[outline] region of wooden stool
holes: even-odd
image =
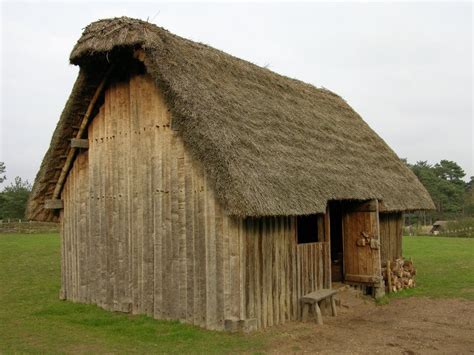
[[[323,324],[322,316],[319,304],[322,300],[329,298],[331,303],[332,316],[337,316],[337,312],[336,307],[334,296],[337,292],[336,290],[326,289],[322,289],[305,295],[300,299],[302,303],[303,308],[303,312],[302,319],[307,320],[308,316],[311,306],[313,306],[313,309],[316,316],[316,324]]]

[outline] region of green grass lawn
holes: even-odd
[[[58,299],[60,283],[60,259],[59,236],[55,234],[0,234],[0,353],[23,352],[47,353],[68,352],[119,352],[123,353],[138,352],[197,352],[202,353],[213,352],[262,351],[271,341],[271,335],[262,332],[251,335],[236,334],[208,331],[175,322],[154,320],[143,316],[132,316],[105,311],[95,306],[65,302]],[[407,257],[412,257],[418,270],[417,288],[398,293],[395,297],[405,296],[458,297],[474,299],[474,239],[422,237],[404,237],[404,252]]]
[[[133,316],[109,312],[92,305],[85,305],[62,301],[58,299],[60,283],[60,250],[59,235],[55,234],[0,234],[0,353],[19,352],[88,352],[119,352],[123,353],[138,352],[142,353],[155,352],[219,352],[254,351],[262,348],[263,340],[261,335],[248,335],[209,331],[175,322],[159,321],[143,316]]]
[[[406,296],[421,296],[451,298],[453,297],[474,300],[474,238],[430,237],[403,237],[403,253],[406,258],[412,258],[417,269],[417,274],[416,276],[417,288],[409,289],[397,294],[390,294],[395,297]]]

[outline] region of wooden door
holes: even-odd
[[[344,207],[343,216],[343,226],[344,280],[349,283],[353,282],[372,285],[378,285],[381,281],[380,246],[378,200],[372,200],[367,202],[349,203]]]

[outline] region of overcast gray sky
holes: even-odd
[[[99,18],[125,16],[147,19],[181,36],[207,44],[287,76],[299,79],[319,87],[325,87],[341,95],[396,152],[399,156],[413,162],[424,159],[434,163],[442,159],[454,160],[462,166],[468,175],[473,175],[473,11],[471,2],[419,3],[242,3],[237,4],[191,3],[33,3],[3,2],[1,6],[1,91],[0,160],[6,163],[9,182],[17,175],[33,181],[78,71],[77,67],[68,64],[69,53],[86,25]]]

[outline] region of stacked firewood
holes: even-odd
[[[382,265],[382,274],[384,278],[386,287],[388,292],[397,292],[403,289],[408,288],[412,288],[416,286],[416,269],[413,264],[412,260],[408,260],[401,258],[394,261],[388,261]]]

